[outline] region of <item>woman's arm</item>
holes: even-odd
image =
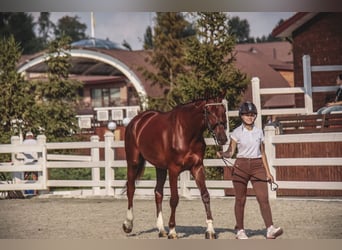
[[[269,167],[266,154],[265,151],[265,147],[263,141],[260,145],[262,159],[264,168],[265,168],[266,172],[267,180],[271,180],[269,181],[274,182],[274,178],[271,173]]]
[[[217,154],[218,157],[231,158],[234,154],[235,153],[237,144],[235,140],[231,139],[230,142],[229,146],[227,150],[228,151],[222,152],[224,151],[218,151]]]
[[[338,102],[333,102],[327,103],[326,107],[327,106],[330,107],[331,106],[335,106],[342,105],[342,101],[336,101]]]

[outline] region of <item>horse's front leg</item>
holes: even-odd
[[[177,183],[178,175],[179,173],[174,171],[170,171],[169,169],[169,179],[171,195],[170,200],[171,213],[169,221],[169,231],[168,238],[171,239],[177,239],[178,237],[177,233],[176,232],[176,223],[175,218],[176,208],[178,204],[179,200],[178,190]]]
[[[202,165],[198,167],[193,167],[191,170],[191,174],[192,174],[196,182],[198,188],[200,192],[201,196],[205,209],[207,218],[206,221],[207,225],[207,229],[205,234],[205,238],[208,239],[216,239],[217,237],[213,225],[213,219],[210,206],[210,196],[207,188],[205,182],[205,177],[204,166]]]
[[[156,168],[157,180],[156,186],[155,189],[155,199],[157,215],[157,220],[156,224],[158,229],[159,237],[166,237],[167,233],[164,227],[163,217],[162,212],[163,190],[167,175],[167,171],[166,169],[162,169]]]

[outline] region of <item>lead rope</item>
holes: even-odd
[[[268,180],[261,179],[255,176],[251,176],[254,178],[259,181],[266,182],[267,182],[271,185],[270,186],[271,191],[276,191],[278,189],[278,185],[275,181],[271,182]],[[243,170],[235,165],[231,162],[222,156],[221,157],[222,161],[225,163],[226,167],[230,167],[232,170],[233,172],[235,166],[236,169],[238,169],[246,174],[248,174]],[[245,179],[244,177],[235,173],[234,174],[236,175],[244,179]],[[228,165],[229,164],[231,165]]]

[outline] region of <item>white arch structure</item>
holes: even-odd
[[[119,60],[113,57],[106,54],[94,51],[86,50],[75,49],[71,49],[68,53],[73,57],[79,57],[83,58],[92,59],[106,63],[118,69],[128,78],[135,88],[137,92],[142,97],[142,104],[144,110],[147,105],[146,101],[147,94],[145,89],[139,78],[136,75],[128,66]],[[18,68],[18,73],[23,73],[31,67],[32,67],[47,60],[47,55],[41,55]]]

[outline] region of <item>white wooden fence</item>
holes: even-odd
[[[0,153],[10,153],[14,154],[29,150],[39,152],[39,158],[37,163],[33,165],[25,165],[21,162],[15,161],[11,163],[1,163],[0,168],[0,172],[10,172],[39,171],[39,177],[38,181],[25,181],[15,178],[10,183],[2,181],[0,185],[0,191],[17,190],[27,190],[31,189],[46,190],[51,187],[81,187],[89,189],[80,189],[76,191],[65,191],[64,194],[93,195],[107,195],[119,197],[125,185],[126,180],[116,180],[114,172],[116,168],[126,167],[126,162],[123,160],[115,160],[114,149],[124,147],[123,141],[118,141],[114,140],[114,134],[108,131],[105,135],[105,141],[100,142],[97,135],[92,137],[90,142],[50,143],[44,141],[45,136],[38,136],[38,146],[16,145],[15,142],[19,140],[19,137],[12,137],[14,144],[0,145]],[[322,142],[322,141],[333,142],[342,142],[342,133],[321,133],[300,135],[276,135],[274,126],[265,126],[265,145],[271,170],[276,180],[276,166],[323,166],[327,165],[342,166],[342,157],[336,158],[283,158],[279,159],[275,158],[275,145],[279,143]],[[54,180],[48,179],[48,171],[53,168],[92,168],[92,180]],[[342,182],[314,182],[276,181],[280,188],[293,189],[311,189],[334,190],[342,190]],[[178,184],[180,195],[188,198],[199,195],[195,182],[191,179],[188,171],[181,174]],[[212,196],[224,196],[224,188],[232,188],[232,181],[224,180],[207,180],[207,186]],[[85,156],[53,154],[48,154],[47,151],[54,149],[81,149],[84,148],[90,148],[91,154]],[[137,194],[153,196],[154,180],[142,180],[137,182]],[[226,167],[224,163],[221,159],[205,159],[204,163],[206,167]],[[104,162],[99,160],[99,154],[100,148],[104,148],[105,156]],[[103,180],[100,179],[100,168],[105,168],[105,177]],[[206,139],[207,145],[214,145],[214,139]],[[276,198],[276,193],[271,191],[269,192],[271,198]],[[169,194],[168,188],[164,193]],[[146,167],[152,167],[149,163]],[[231,158],[230,162],[235,162]],[[167,182],[165,187],[169,187]]]
[[[37,189],[35,190],[47,190],[51,187],[74,187],[89,188],[74,191],[74,194],[85,195],[106,195],[120,197],[126,181],[115,179],[115,168],[126,167],[126,160],[115,160],[114,148],[124,148],[124,142],[115,140],[112,132],[106,132],[104,141],[99,141],[98,136],[93,136],[89,142],[56,143],[46,142],[44,134],[39,136],[37,146],[30,146],[19,144],[19,137],[14,136],[10,144],[0,145],[0,153],[12,153],[12,163],[0,163],[0,172],[12,172],[14,177],[12,181],[0,181],[0,191]],[[311,71],[342,70],[342,66],[310,66],[309,56],[303,56],[304,87],[288,88],[266,88],[260,89],[260,83],[257,77],[252,78],[253,100],[261,114],[257,118],[257,126],[262,127],[261,116],[266,115],[293,114],[312,114],[312,92],[331,91],[333,87],[311,87]],[[275,157],[275,146],[279,143],[322,142],[342,142],[342,133],[320,133],[297,135],[277,135],[273,126],[265,126],[265,146],[271,171],[276,181],[276,166],[325,166],[329,165],[342,166],[342,156],[337,158],[283,158],[279,159]],[[305,108],[279,109],[261,109],[260,96],[266,94],[289,94],[303,93],[305,100]],[[92,174],[92,180],[52,180],[48,178],[48,171],[53,168],[91,168]],[[337,182],[277,181],[279,188],[297,189],[342,190],[342,182]],[[187,170],[181,174],[178,185],[180,195],[188,198],[199,195],[195,182],[191,178]],[[222,180],[207,180],[206,184],[212,196],[224,196],[224,188],[232,188],[232,181]],[[33,165],[26,165],[15,159],[15,154],[29,150],[39,152],[38,161]],[[90,148],[91,154],[86,156],[49,154],[48,150],[59,149],[81,149]],[[137,182],[137,195],[153,195],[155,180],[142,180]],[[39,181],[23,181],[22,178],[17,178],[17,174],[26,171],[39,171]],[[227,167],[221,159],[205,159],[203,164],[207,167]],[[100,148],[104,149],[105,160],[100,161]],[[207,145],[214,145],[215,141],[211,138],[206,138]],[[237,110],[227,112],[229,117],[238,115]],[[104,180],[100,178],[100,168],[104,168],[105,176]],[[276,192],[270,191],[270,198],[276,198]],[[169,194],[168,182],[164,193]],[[234,158],[228,161],[234,164]],[[147,167],[154,167],[147,163]],[[70,194],[71,190],[64,193]]]

